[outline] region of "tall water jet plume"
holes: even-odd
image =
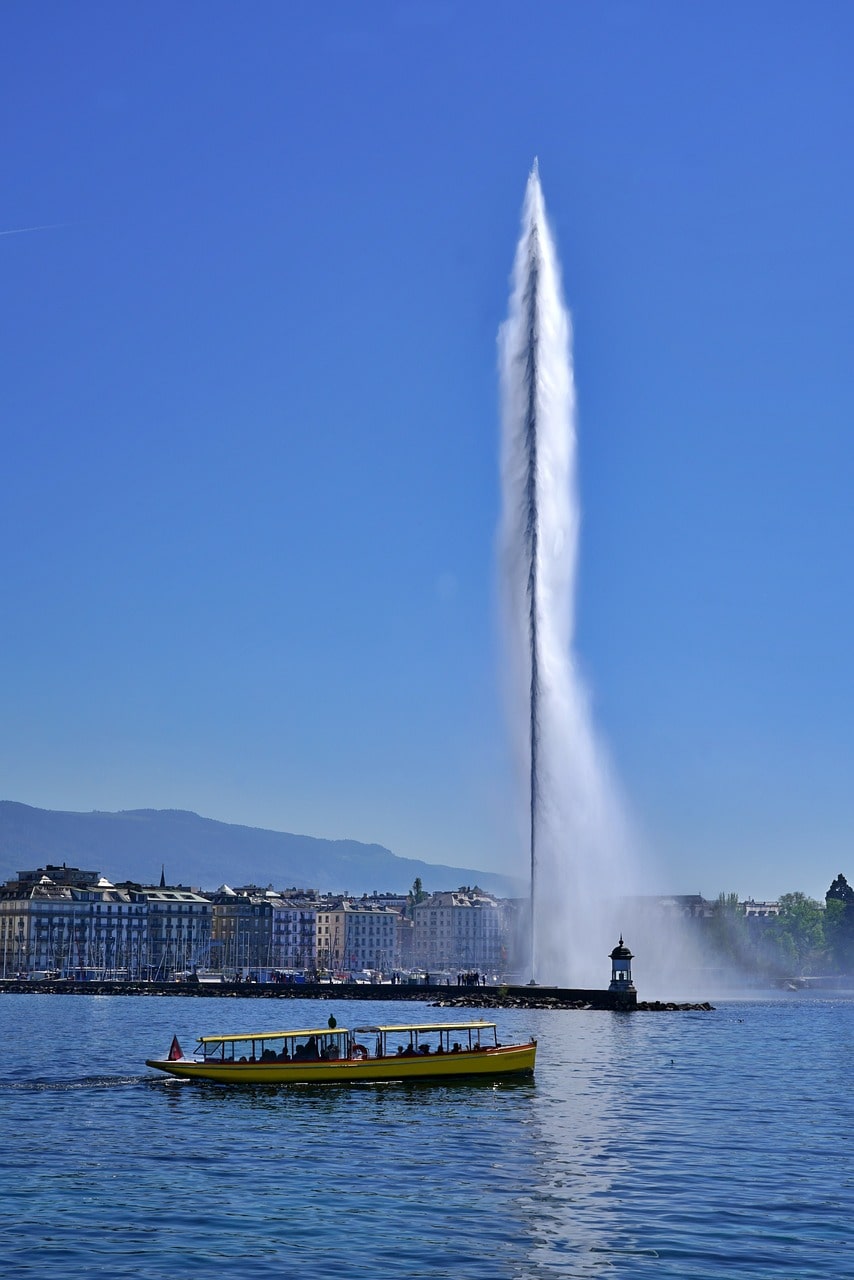
[[[536,161],[528,180],[508,314],[498,336],[502,407],[502,482],[501,565],[509,671],[508,696],[530,847],[531,915],[527,952],[531,981],[601,987],[613,927],[615,898],[629,890],[625,857],[626,827],[609,768],[593,729],[588,697],[572,650],[579,521],[576,468],[576,405],[571,348],[571,320],[563,299],[559,265],[546,214]]]

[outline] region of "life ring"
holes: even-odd
[[[366,1060],[368,1057],[368,1052],[365,1046],[358,1044],[353,1044],[350,1053],[351,1060]]]

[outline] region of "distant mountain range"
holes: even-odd
[[[85,813],[43,810],[12,801],[0,801],[0,882],[15,878],[18,871],[29,870],[51,863],[100,872],[113,882],[131,880],[145,884],[157,884],[164,866],[167,882],[212,890],[223,884],[313,888],[326,892],[407,892],[418,876],[428,892],[475,884],[500,896],[518,896],[525,890],[514,878],[479,870],[442,866],[397,856],[384,846],[349,840],[332,840],[225,823],[180,810],[139,810]]]

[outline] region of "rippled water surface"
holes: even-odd
[[[799,1000],[726,1004],[713,1013],[510,1012],[497,1015],[504,1038],[533,1034],[540,1040],[536,1081],[232,1090],[170,1081],[146,1070],[143,1058],[165,1052],[174,1031],[188,1049],[197,1035],[324,1024],[333,1008],[340,1024],[415,1017],[454,1019],[454,1011],[335,1002],[0,995],[0,1194],[0,1276],[125,1277],[445,1277],[680,1277],[850,1277],[854,1271],[854,1108],[849,1072],[854,1040],[854,1000]]]

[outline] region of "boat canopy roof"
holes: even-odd
[[[354,1032],[363,1034],[374,1033],[402,1033],[407,1032],[430,1033],[450,1031],[481,1030],[496,1028],[497,1023],[479,1020],[477,1021],[429,1023],[415,1024],[367,1025],[354,1028]]]
[[[245,1041],[258,1041],[271,1039],[300,1038],[315,1036],[348,1035],[349,1029],[338,1026],[331,1028],[327,1026],[320,1028],[311,1028],[303,1030],[294,1030],[207,1036],[198,1037],[198,1043],[214,1043]]]

